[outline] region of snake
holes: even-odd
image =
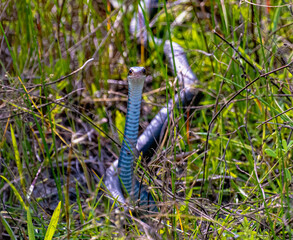
[[[150,15],[154,15],[154,8],[158,1],[152,0],[146,0],[140,2],[137,12],[131,20],[130,29],[131,35],[136,38],[138,43],[147,47],[148,43],[147,39],[152,39],[156,45],[163,45],[164,54],[173,73],[177,75],[178,82],[181,87],[180,91],[175,96],[175,102],[171,99],[155,116],[140,136],[138,138],[138,132],[143,83],[146,78],[146,72],[144,67],[130,67],[128,75],[128,95],[127,110],[124,137],[119,157],[106,171],[104,178],[104,183],[111,197],[122,204],[126,205],[126,201],[123,192],[127,194],[134,203],[146,209],[150,212],[158,212],[153,195],[147,189],[147,187],[142,184],[134,177],[133,170],[134,161],[140,152],[145,157],[151,157],[160,142],[160,139],[166,130],[168,118],[171,114],[174,107],[188,107],[199,96],[198,91],[195,87],[198,81],[196,76],[188,62],[184,49],[177,43],[167,40],[165,41],[159,38],[153,36],[149,36],[145,27],[145,11]]]
[[[125,200],[123,196],[122,189],[123,188],[133,201],[139,200],[139,205],[143,206],[147,206],[149,211],[157,211],[154,200],[151,194],[147,192],[146,188],[139,183],[133,176],[133,163],[138,154],[136,147],[138,136],[139,122],[141,106],[142,92],[143,87],[146,76],[146,71],[144,67],[130,67],[127,78],[128,82],[128,95],[127,110],[123,141],[119,157],[106,171],[105,185],[114,198],[118,197],[118,201],[125,204]],[[119,179],[118,177],[118,173],[117,169],[119,169]],[[120,178],[122,185],[119,181]]]

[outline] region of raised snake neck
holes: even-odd
[[[137,155],[136,143],[137,143],[139,123],[141,105],[142,91],[146,75],[144,67],[131,67],[129,71],[128,80],[128,96],[127,111],[123,142],[118,162],[119,176],[121,180],[122,184],[126,191],[130,196],[132,200],[136,200],[140,199],[139,205],[143,206],[146,205],[153,204],[154,201],[151,194],[148,194],[144,187],[140,188],[140,184],[133,176],[133,162]],[[149,210],[155,210],[154,208]]]
[[[130,125],[135,122],[138,124],[140,106],[141,96],[139,102],[139,108],[137,104],[135,111],[129,109],[131,102],[130,101],[132,97],[129,95],[127,113],[129,116],[129,111],[134,112],[130,114],[137,117],[136,119],[132,118],[127,121],[126,118],[125,137],[125,141],[123,141],[121,152],[119,159],[119,165],[117,160],[107,169],[104,182],[106,187],[112,196],[122,203],[125,203],[125,199],[122,193],[120,181],[119,181],[117,168],[128,168],[126,169],[121,169],[120,177],[123,184],[128,193],[132,195],[132,200],[139,200],[139,204],[142,206],[148,206],[148,210],[157,211],[154,200],[151,194],[147,192],[145,187],[140,185],[138,181],[133,176],[133,162],[136,150],[143,153],[143,155],[151,156],[160,140],[160,137],[165,130],[166,122],[169,115],[174,107],[172,100],[168,103],[167,107],[162,108],[142,134],[138,139],[137,143],[131,139],[134,135],[127,136],[127,132],[131,132],[132,127]],[[194,87],[198,80],[192,70],[188,63],[184,49],[179,44],[172,42],[175,64],[173,61],[173,55],[171,49],[171,44],[169,40],[163,42],[163,40],[153,37],[155,44],[164,44],[164,53],[174,74],[176,71],[179,82],[183,87],[181,91],[175,97],[175,105],[177,106],[180,99],[183,107],[189,106],[198,94],[198,92]],[[130,31],[133,36],[137,36],[137,40],[139,44],[143,42],[146,48],[147,46],[147,31],[143,30],[145,27],[145,21],[142,9],[139,6],[137,14],[133,18],[131,22]],[[145,6],[149,14],[153,10],[152,6],[158,2],[154,0],[141,1],[141,6]],[[127,152],[131,151],[131,157],[127,157]],[[129,85],[129,94],[131,94],[131,90]],[[138,111],[138,116],[133,113]],[[140,41],[142,36],[144,41]],[[136,148],[132,147],[136,144]],[[135,133],[137,135],[137,129]],[[174,65],[176,69],[175,72]]]
[[[119,171],[117,171],[117,161],[107,170],[105,178],[105,184],[107,188],[111,193],[114,198],[118,197],[118,200],[123,203],[125,202],[121,189],[121,187],[125,189],[126,193],[129,195],[131,200],[135,201],[139,200],[138,204],[142,207],[149,211],[157,211],[154,200],[151,194],[147,192],[145,186],[141,185],[133,175],[133,164],[134,160],[137,156],[137,152],[136,145],[138,137],[138,133],[140,113],[142,93],[144,83],[146,76],[145,69],[142,67],[131,67],[129,71],[128,80],[128,97],[126,121],[125,125],[124,136],[118,162],[118,167]],[[120,184],[118,177],[118,173],[122,184]]]

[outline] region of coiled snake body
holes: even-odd
[[[140,206],[146,206],[149,211],[158,211],[152,196],[146,189],[146,187],[141,185],[133,176],[133,163],[137,152],[141,152],[145,156],[150,156],[156,147],[162,133],[165,129],[167,119],[174,106],[171,100],[166,107],[163,107],[150,123],[141,136],[137,140],[138,132],[141,98],[143,83],[146,77],[144,68],[140,67],[131,67],[128,76],[129,93],[124,138],[119,158],[107,169],[104,182],[106,187],[112,196],[120,202],[125,204],[125,199],[121,189],[124,188],[133,201],[138,201]],[[197,95],[198,91],[193,87],[198,81],[187,60],[185,52],[179,44],[172,42],[168,40],[164,42],[160,39],[153,37],[155,44],[164,44],[164,53],[172,70],[177,73],[179,84],[183,86],[182,90],[175,96],[175,105],[177,106],[180,98],[183,107],[188,106]],[[133,18],[131,24],[130,31],[132,35],[142,36],[144,41],[137,40],[140,44],[142,41],[146,47],[147,43],[147,33],[145,29],[145,21],[143,13],[143,9],[139,7],[138,12]],[[141,6],[144,6],[149,13],[153,10],[152,6],[158,1],[141,1]],[[174,64],[171,48],[172,43],[175,63]],[[122,183],[120,184],[119,176]]]

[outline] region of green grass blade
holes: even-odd
[[[48,228],[45,236],[44,240],[50,240],[52,239],[56,229],[58,222],[61,210],[61,202],[60,200],[56,208],[57,209],[55,209],[52,217]]]
[[[28,231],[29,239],[31,240],[35,240],[34,229],[34,227],[32,221],[32,217],[30,212],[30,208],[28,206],[27,211],[27,218],[28,224],[27,222],[28,226]]]
[[[17,190],[14,186],[8,179],[1,175],[0,177],[6,181],[12,189],[15,195],[24,209],[27,209],[27,207],[21,196]]]
[[[15,159],[18,170],[18,171],[20,178],[20,182],[24,192],[25,192],[25,185],[23,176],[22,165],[20,158],[19,152],[18,150],[18,146],[17,142],[12,125],[10,125],[11,135],[13,147],[14,151]]]
[[[12,240],[17,240],[16,236],[15,236],[13,231],[9,224],[6,220],[1,214],[1,211],[0,213],[0,218],[2,223],[4,227],[11,239]]]

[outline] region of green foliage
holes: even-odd
[[[55,210],[54,211],[54,212],[50,221],[50,224],[49,225],[44,239],[47,240],[51,240],[53,237],[56,230],[59,218],[61,211],[61,202],[59,202]]]
[[[7,233],[11,239],[11,240],[15,240],[17,239],[10,225],[6,220],[1,214],[0,212],[0,216],[2,224],[4,227]]]
[[[35,240],[35,236],[34,231],[35,230],[32,222],[32,218],[31,213],[29,208],[27,208],[27,219],[28,225],[27,230],[28,228],[28,233],[29,239],[34,240]]]
[[[2,1],[0,29],[0,173],[0,218],[6,235],[13,239],[88,239],[137,238],[159,234],[165,239],[233,239],[292,239],[292,145],[292,65],[282,69],[278,69],[292,61],[293,45],[292,6],[282,1],[238,1],[170,1],[171,5],[163,1],[159,1],[158,19],[154,24],[147,18],[147,31],[150,36],[148,49],[139,45],[129,32],[130,22],[138,6],[138,1],[132,1],[133,6],[117,9],[109,8],[108,1],[38,1]],[[106,192],[102,187],[102,166],[109,166],[117,157],[123,137],[125,118],[127,87],[122,81],[126,79],[128,68],[134,65],[145,65],[153,79],[145,84],[142,111],[141,132],[166,102],[174,99],[177,88],[175,78],[172,74],[163,53],[163,46],[154,45],[153,36],[178,42],[185,50],[192,69],[200,80],[197,87],[203,96],[200,103],[191,107],[189,113],[176,109],[167,122],[168,129],[148,166],[143,158],[139,158],[134,170],[152,189],[161,212],[147,218],[152,229],[136,220],[137,216],[132,212],[115,210],[114,204],[105,198]],[[76,70],[92,57],[96,60],[68,78],[59,79]],[[153,218],[159,219],[160,225]]]
[[[126,121],[125,116],[122,115],[120,111],[115,111],[115,125],[117,128],[117,130],[119,137],[120,142],[122,142],[123,138],[124,130],[125,123]]]

